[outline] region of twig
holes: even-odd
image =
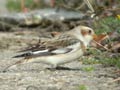
[[[119,81],[120,81],[120,77],[118,78],[117,78],[113,80],[108,82],[109,83],[113,83]]]
[[[84,8],[82,7],[86,4],[85,3],[84,1],[81,5],[76,8],[76,10],[80,10],[82,8]]]
[[[102,47],[106,50],[109,51],[109,49],[105,47],[101,44],[97,42],[94,40],[94,42],[98,45]]]
[[[118,71],[114,71],[114,73],[120,73],[120,70],[116,70]]]
[[[84,0],[84,1],[92,12],[96,12],[95,11],[92,5],[89,0]]]

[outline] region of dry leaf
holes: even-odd
[[[51,36],[54,37],[55,37],[55,36],[60,34],[60,32],[53,31],[55,32],[51,32]]]
[[[114,52],[120,52],[120,42],[116,43],[115,42],[112,46],[111,50]]]
[[[95,42],[91,42],[91,46],[98,48],[102,48],[101,47],[107,50],[108,50],[106,47],[101,44],[101,42],[110,37],[106,34],[99,34],[98,36],[97,34],[97,38],[93,41]]]
[[[98,37],[94,40],[97,42],[102,43],[100,42],[108,38],[109,36],[106,34],[100,34],[96,36]]]

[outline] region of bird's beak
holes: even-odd
[[[97,35],[95,34],[92,35],[94,41],[95,40],[97,39]]]

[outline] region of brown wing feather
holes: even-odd
[[[43,50],[47,49],[51,51],[59,48],[64,48],[70,45],[72,45],[78,42],[79,42],[81,41],[77,39],[73,36],[68,34],[63,35],[65,34],[62,34],[57,37],[50,39],[41,41],[43,40],[40,40],[37,44],[30,46],[32,47],[27,47],[26,49],[22,50],[23,52],[28,51],[32,51],[35,52],[33,51]]]
[[[62,53],[66,53],[70,52],[71,51],[75,49],[71,47],[67,47],[73,45],[77,43],[81,43],[81,42],[80,40],[75,38],[74,36],[68,34],[62,35],[64,34],[60,35],[59,36],[52,39],[44,40],[39,41],[37,44],[32,46],[33,47],[29,47],[26,49],[22,51],[26,52],[20,55],[15,56],[15,58],[21,57],[28,58],[43,56],[53,55],[60,54],[61,52],[58,50],[63,50]]]

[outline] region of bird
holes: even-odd
[[[4,70],[6,70],[12,67],[16,67],[17,65],[22,64],[33,62],[35,62],[47,64],[51,65],[51,68],[55,69],[60,65],[74,61],[80,58],[84,53],[92,40],[96,39],[97,36],[96,35],[93,29],[89,27],[85,26],[82,26],[80,25],[68,31],[61,33],[60,33],[54,37],[45,39],[40,39],[38,43],[29,47],[26,48],[21,51],[22,52],[23,52],[22,54],[14,56],[14,58],[22,58],[22,60],[20,60],[9,66]]]

